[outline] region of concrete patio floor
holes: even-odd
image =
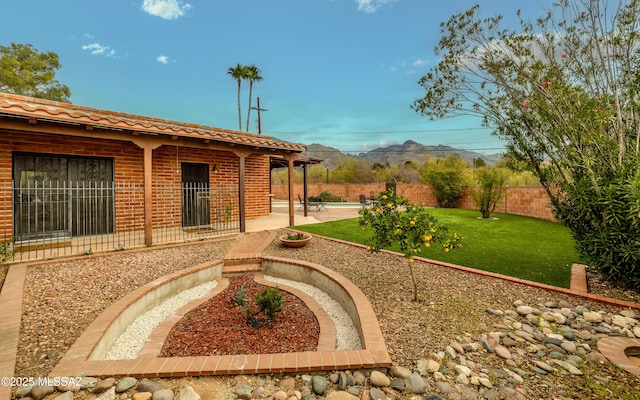
[[[342,219],[355,218],[359,216],[358,212],[360,208],[359,206],[347,207],[328,207],[319,211],[313,210],[308,211],[306,218],[303,211],[297,205],[294,209],[294,226],[317,223]],[[270,215],[246,221],[246,232],[255,232],[263,230],[269,230],[289,227],[288,207],[279,205],[273,207]]]

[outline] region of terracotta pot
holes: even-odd
[[[288,239],[288,235],[280,236],[280,240],[284,246],[289,247],[302,247],[306,245],[313,238],[310,236],[304,236],[304,238],[299,240],[294,240]]]

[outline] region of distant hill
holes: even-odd
[[[409,161],[420,163],[424,162],[426,156],[442,158],[452,155],[460,157],[468,162],[472,163],[475,158],[482,158],[488,165],[493,165],[501,158],[501,154],[497,154],[487,155],[462,149],[442,145],[432,146],[428,146],[409,140],[402,144],[386,146],[374,149],[367,152],[360,153],[355,157],[366,159],[373,163],[379,163],[383,165],[402,165]],[[307,146],[308,150],[302,154],[303,156],[321,159],[324,161],[321,163],[330,169],[336,168],[339,158],[346,155],[338,149],[315,143]]]
[[[303,157],[307,157],[321,159],[323,160],[322,164],[326,167],[330,169],[334,169],[338,164],[339,159],[345,155],[338,149],[332,147],[328,147],[323,145],[315,143],[307,146],[307,151],[302,154]]]

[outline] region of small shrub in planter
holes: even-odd
[[[248,303],[249,299],[246,293],[246,289],[244,287],[240,287],[232,299],[233,304],[237,306],[243,306]]]
[[[254,299],[260,308],[260,311],[264,313],[270,320],[274,320],[277,316],[282,310],[284,306],[284,297],[280,291],[277,287],[273,288],[266,289],[259,293],[255,295]]]

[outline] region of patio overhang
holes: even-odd
[[[324,160],[317,158],[301,156],[293,160],[291,164],[283,157],[276,156],[272,156],[270,163],[272,169],[288,167],[289,171],[288,180],[289,184],[288,188],[289,198],[289,207],[290,225],[294,226],[294,205],[295,199],[293,199],[293,167],[303,167],[303,200],[302,198],[304,213],[304,217],[308,216],[308,208],[309,210],[308,196],[307,166],[320,163]]]

